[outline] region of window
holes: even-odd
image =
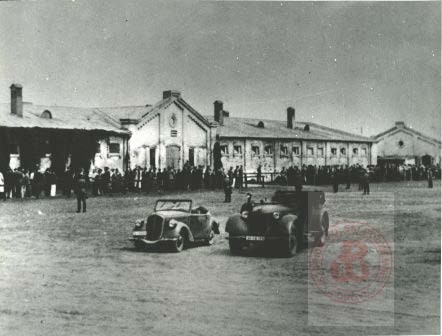
[[[307,147],[307,155],[311,155],[311,157],[314,153],[313,147]]]
[[[362,148],[361,150],[361,154],[364,156],[368,155],[367,154],[367,148]]]
[[[324,150],[322,147],[317,149],[317,154],[319,157],[323,157],[324,155]]]
[[[288,157],[288,147],[283,145],[281,145],[280,148],[280,157]]]
[[[346,150],[344,147],[340,149],[340,153],[343,155],[346,155]]]
[[[10,154],[14,155],[18,155],[19,153],[19,148],[18,144],[16,144],[12,143],[11,145],[10,143]]]
[[[195,161],[194,158],[195,157],[194,152],[194,148],[189,148],[189,160],[188,160],[190,165],[193,166],[194,166]]]
[[[358,148],[353,148],[353,153],[354,155],[358,155]]]
[[[95,152],[96,154],[100,154],[101,152],[101,145],[98,141],[95,146]]]
[[[112,154],[120,154],[120,144],[118,143],[110,143],[109,146],[109,153]]]
[[[267,145],[264,147],[264,151],[265,155],[273,155],[273,146],[271,145]]]
[[[179,131],[175,130],[171,130],[171,137],[177,137],[177,132]]]
[[[228,155],[229,153],[228,149],[228,145],[222,145],[220,146],[221,154],[224,155]]]
[[[333,156],[337,156],[337,148],[331,148],[331,155]]]
[[[240,145],[234,145],[234,155],[242,155],[242,146]]]
[[[294,146],[292,149],[292,153],[295,155],[300,155],[300,150],[299,146]]]
[[[252,148],[252,156],[259,156],[260,154],[260,147],[256,145],[252,145],[251,150]]]
[[[52,115],[50,111],[48,110],[46,110],[42,112],[41,117],[42,118],[48,119],[52,119]]]

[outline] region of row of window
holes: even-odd
[[[233,145],[233,156],[242,156],[242,145]],[[269,156],[273,155],[274,145],[265,145],[264,148],[264,155]],[[281,145],[280,150],[280,157],[289,157],[289,151],[287,146]],[[251,150],[252,156],[260,156],[260,147],[256,145],[252,145]],[[229,155],[229,149],[228,145],[221,145],[221,153],[226,156]],[[300,147],[295,145],[292,149],[292,154],[296,156],[300,155]],[[324,156],[324,147],[318,147],[316,151],[316,155],[320,157]],[[307,147],[307,155],[312,156],[314,155],[314,147]],[[337,148],[332,146],[331,151],[331,156],[337,156]],[[354,155],[359,155],[359,148],[355,147],[352,150]],[[362,148],[361,151],[362,156],[367,156],[367,148]],[[342,147],[340,150],[341,155],[346,155],[346,148]]]

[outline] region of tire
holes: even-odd
[[[231,254],[236,255],[238,255],[242,253],[244,245],[241,240],[237,239],[229,239],[229,245]]]
[[[292,224],[291,231],[286,239],[285,237],[285,239],[280,243],[283,248],[283,255],[287,257],[293,257],[302,247],[302,241],[300,241],[302,238],[298,232],[297,232],[295,223]]]
[[[204,245],[210,246],[213,245],[214,241],[215,235],[213,231],[211,231],[209,236],[210,237],[204,240]]]
[[[325,213],[322,218],[321,223],[321,234],[317,235],[315,238],[315,246],[321,247],[324,246],[326,239],[327,235],[328,237],[329,224],[329,220],[328,215],[329,214]]]
[[[177,239],[171,242],[171,248],[172,252],[178,253],[182,251],[184,249],[185,243],[185,236],[184,236],[181,231],[178,235]]]
[[[144,250],[145,248],[145,244],[139,241],[135,240],[134,243],[135,249],[140,250]]]

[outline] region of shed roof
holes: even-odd
[[[122,134],[129,134],[129,132],[122,129],[119,120],[115,118],[110,114],[103,110],[98,108],[83,108],[73,107],[36,105],[29,103],[23,103],[23,118],[10,113],[10,104],[0,104],[0,127],[46,128],[67,129],[92,130],[102,130]],[[42,113],[47,110],[50,111],[52,118],[46,118],[42,117]]]

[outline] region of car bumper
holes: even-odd
[[[139,237],[131,237],[133,238],[129,238],[129,240],[135,242],[139,242],[143,243],[147,245],[152,245],[160,242],[167,241],[175,241],[178,239],[174,237],[170,238],[164,238],[164,237],[158,240],[149,240]]]

